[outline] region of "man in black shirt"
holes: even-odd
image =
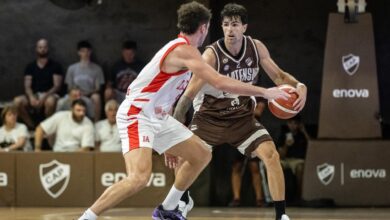
[[[113,67],[111,74],[108,78],[108,80],[105,91],[105,101],[112,99],[116,99],[119,103],[123,101],[125,97],[128,87],[131,83],[138,75],[144,66],[144,64],[136,59],[137,44],[133,41],[124,41],[122,48],[122,59],[116,63]]]
[[[27,65],[24,74],[24,89],[26,94],[15,97],[14,102],[18,109],[20,118],[23,120],[30,129],[34,129],[35,124],[29,113],[33,111],[39,113],[43,113],[46,118],[54,113],[58,96],[57,94],[62,86],[63,74],[61,66],[54,61],[48,58],[49,51],[48,42],[46,39],[39,39],[36,44],[36,49],[37,59]]]

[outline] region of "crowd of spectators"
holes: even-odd
[[[91,60],[93,48],[90,42],[83,40],[74,45],[80,60],[71,65],[64,71],[61,63],[52,59],[49,55],[49,42],[45,39],[39,39],[35,46],[36,58],[26,65],[24,72],[24,89],[23,94],[16,96],[11,103],[3,107],[1,114],[0,141],[0,152],[19,151],[39,151],[48,149],[57,152],[89,151],[94,150],[114,152],[121,152],[120,138],[117,131],[115,117],[119,104],[124,99],[128,85],[135,79],[143,67],[143,63],[136,59],[137,44],[133,41],[125,41],[122,46],[122,57],[112,66],[111,70],[104,73],[103,68]]]

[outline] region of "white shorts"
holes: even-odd
[[[134,110],[125,107],[130,105],[127,103],[122,103],[121,107],[118,110],[116,119],[119,133],[122,145],[122,153],[124,154],[132,150],[142,147],[152,148],[160,154],[162,154],[173,146],[190,138],[193,134],[190,130],[171,116],[170,115],[162,120],[145,116],[142,112],[138,112],[133,106]],[[130,112],[137,113],[135,114],[127,114]]]

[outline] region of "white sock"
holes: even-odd
[[[83,214],[78,220],[97,220],[97,216],[98,217],[91,209],[87,209]]]
[[[185,191],[181,191],[175,188],[174,184],[162,204],[162,205],[165,210],[174,210],[177,206],[179,202],[180,199]]]

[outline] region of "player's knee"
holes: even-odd
[[[128,175],[124,180],[127,184],[130,187],[134,187],[140,189],[141,189],[145,187],[149,181],[151,174],[151,172],[145,172],[143,173],[133,173]]]
[[[269,166],[280,166],[280,158],[279,153],[275,150],[277,149],[269,149],[265,154],[263,158],[264,163]]]

